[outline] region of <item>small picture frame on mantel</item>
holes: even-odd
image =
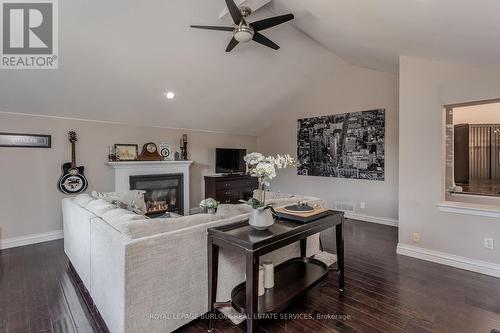
[[[138,156],[138,145],[136,144],[114,144],[115,153],[116,155],[117,161],[136,161]]]

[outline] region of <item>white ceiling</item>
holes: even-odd
[[[231,24],[230,17],[219,18],[225,7],[224,0],[150,0],[146,1],[128,0],[97,1],[73,0],[59,2],[59,51],[59,70],[0,70],[0,111],[62,116],[156,126],[198,129],[255,135],[268,111],[289,92],[303,85],[303,78],[333,56],[330,52],[286,23],[263,33],[283,48],[276,51],[253,42],[237,46],[230,54],[224,51],[232,36],[230,32],[210,31],[191,29],[189,24],[224,25]],[[255,14],[254,20],[274,15],[264,8]],[[170,102],[162,96],[167,89],[177,93],[176,99]]]
[[[190,24],[222,25],[231,23],[228,14],[219,19],[225,8],[224,0],[151,0],[147,1],[127,0],[95,1],[73,0],[59,2],[60,57],[59,70],[0,70],[0,111],[60,116],[158,126],[199,129],[246,134],[257,134],[270,112],[287,114],[276,106],[292,92],[300,91],[300,87],[307,84],[307,79],[333,61],[341,61],[334,54],[353,64],[397,73],[398,54],[475,64],[500,65],[500,1],[488,0],[275,0],[252,15],[251,21],[277,14],[293,12],[297,20],[268,30],[263,33],[282,47],[278,52],[252,42],[238,46],[229,54],[224,51],[231,37],[231,33],[189,29]],[[162,96],[167,89],[177,92],[176,100],[169,102]],[[264,0],[246,0],[260,6]]]
[[[293,12],[297,18],[291,23],[306,34],[349,62],[358,65],[397,73],[399,55],[413,56],[443,61],[482,65],[500,66],[500,1],[494,0],[306,0],[273,0],[272,11],[288,10]]]

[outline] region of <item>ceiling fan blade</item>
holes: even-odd
[[[211,30],[228,31],[233,31],[234,29],[233,27],[215,26],[210,26],[194,25],[189,26],[192,28],[201,29]]]
[[[238,7],[233,0],[225,0],[227,7],[231,16],[233,20],[236,25],[239,25],[243,18],[243,17]]]
[[[250,25],[255,31],[259,31],[284,23],[293,19],[294,19],[294,15],[292,14],[287,14],[279,16],[278,16],[265,19],[250,23]]]
[[[230,52],[239,42],[233,37],[229,43],[226,49],[226,52]]]
[[[257,32],[254,33],[253,39],[254,41],[271,48],[275,50],[278,50],[280,47],[272,41],[263,35]]]

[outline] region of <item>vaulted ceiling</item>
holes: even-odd
[[[347,63],[397,73],[399,54],[441,60],[486,65],[500,65],[500,2],[488,0],[355,0],[272,0],[245,0],[246,4],[260,9],[252,15],[251,21],[277,14],[293,12],[297,20],[263,32],[282,47],[278,52],[252,42],[237,46],[230,54],[224,51],[231,36],[228,32],[207,31],[190,29],[189,24],[225,25],[231,23],[222,0],[120,0],[100,1],[72,0],[59,3],[59,70],[0,70],[0,111],[60,116],[147,125],[198,129],[248,134],[256,134],[269,112],[287,112],[276,106],[291,93],[297,91],[330,62]],[[177,93],[176,99],[167,102],[162,93],[170,90]]]
[[[500,66],[500,2],[488,0],[330,0],[273,0],[271,9],[275,11],[285,10],[294,12],[296,19],[291,24],[341,57],[353,64],[397,73],[399,55],[413,56],[448,62],[454,62],[477,65]]]

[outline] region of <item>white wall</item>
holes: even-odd
[[[0,132],[47,134],[52,135],[52,149],[0,148],[0,236],[2,240],[53,231],[62,229],[60,200],[65,196],[57,190],[56,184],[61,174],[61,164],[70,160],[70,146],[67,140],[67,131],[76,130],[78,135],[77,150],[77,164],[85,166],[89,185],[87,192],[94,190],[109,191],[114,190],[114,177],[111,169],[104,165],[107,159],[107,147],[115,143],[138,143],[141,150],[143,143],[150,142],[171,141],[177,143],[184,132],[188,134],[190,160],[196,162],[191,166],[190,193],[191,206],[196,207],[204,194],[203,175],[214,173],[215,147],[230,147],[255,149],[256,137],[231,135],[207,132],[132,126],[57,118],[0,113]]]
[[[485,104],[473,106],[457,107],[453,109],[453,124],[500,124],[500,103],[493,103],[491,104]]]
[[[444,199],[444,118],[443,105],[500,98],[500,69],[477,68],[406,57],[400,57],[400,93],[399,154],[400,158],[399,181],[399,244],[416,246],[426,249],[492,263],[500,264],[500,245],[493,250],[483,248],[483,237],[492,237],[500,244],[500,219],[455,214],[439,211],[435,205]],[[421,240],[418,244],[412,242],[412,232],[420,232]]]
[[[274,108],[286,110],[287,116],[276,119],[271,116],[261,121],[270,123],[268,129],[260,133],[257,138],[258,150],[264,153],[289,153],[296,157],[297,145],[297,119],[301,118],[361,111],[382,108],[386,108],[386,168],[385,181],[372,181],[296,175],[296,169],[284,170],[272,184],[273,190],[317,196],[325,199],[331,208],[336,200],[352,202],[356,203],[356,213],[382,219],[383,222],[396,224],[398,216],[398,104],[398,79],[395,75],[350,65],[332,56],[322,67],[321,71],[304,78],[304,84],[301,90],[293,91],[283,103],[274,106]],[[359,202],[365,202],[366,208],[361,210]]]

